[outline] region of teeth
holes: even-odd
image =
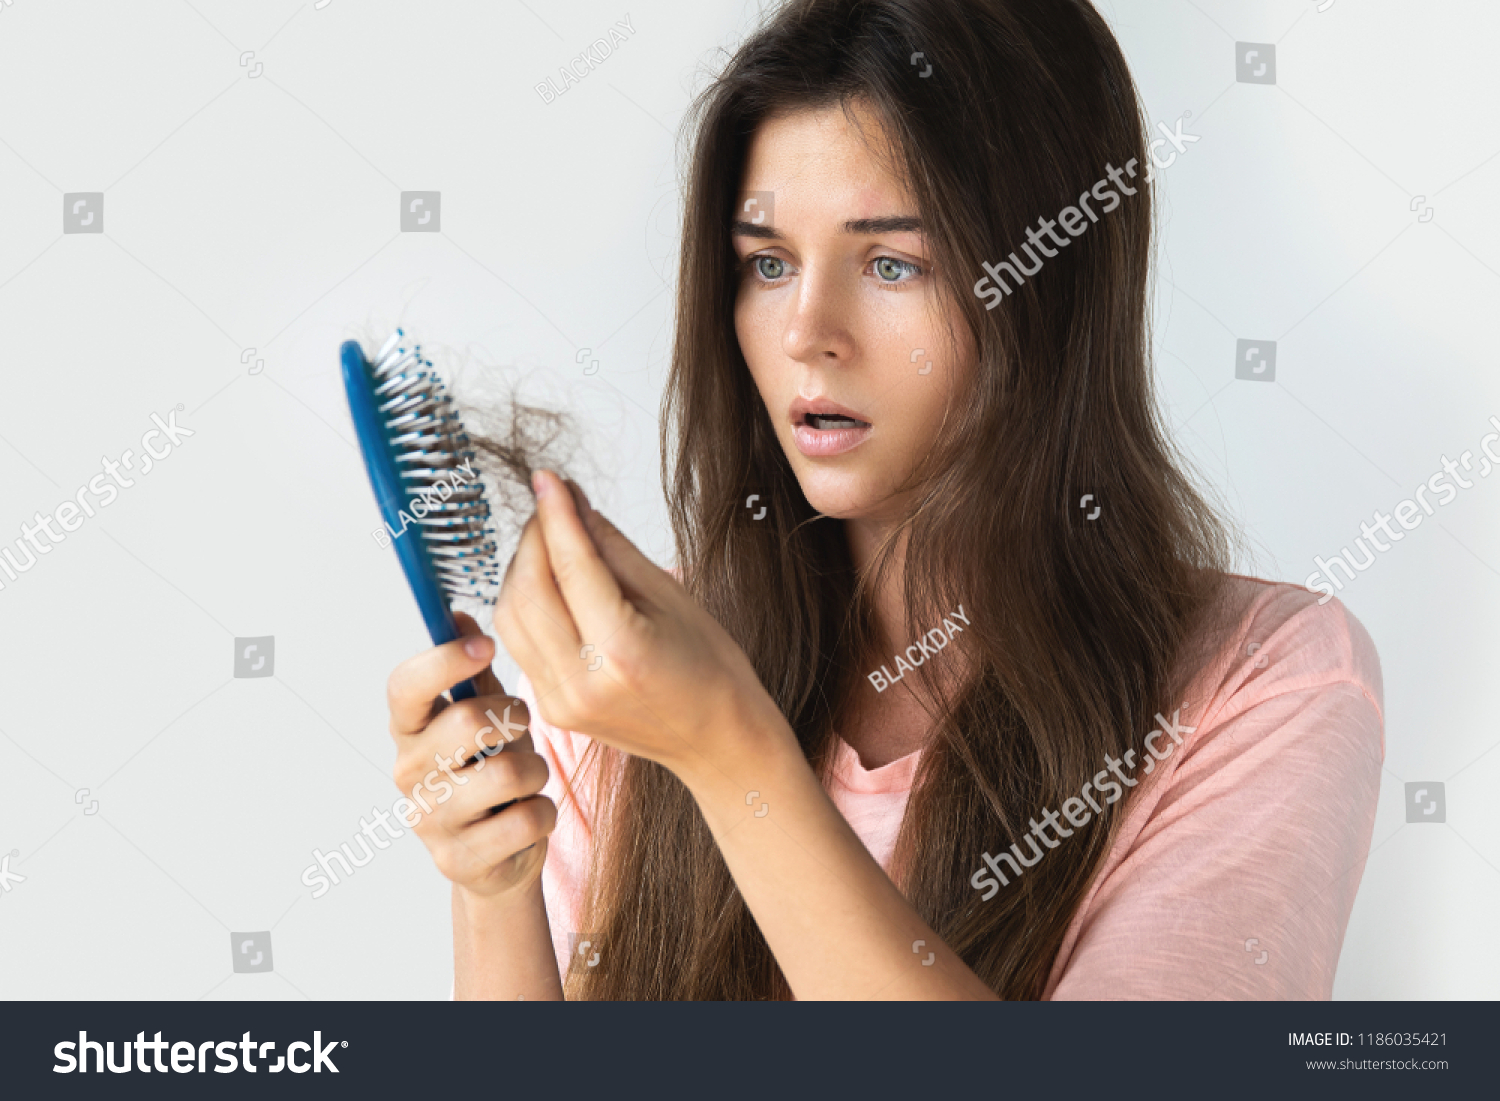
[[[863,423],[852,418],[829,415],[809,414],[808,421],[813,428],[822,430],[859,427]]]

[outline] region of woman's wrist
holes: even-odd
[[[496,895],[479,895],[456,883],[453,888],[453,926],[455,957],[455,995],[457,999],[549,1000],[562,998],[561,983],[539,876],[527,885]]]
[[[770,696],[762,692],[758,698],[741,699],[720,709],[721,718],[710,725],[679,758],[663,763],[685,784],[706,812],[710,801],[733,810],[737,806],[752,807],[758,803],[753,793],[776,784],[775,778],[786,774],[787,769],[808,769],[808,765],[792,729]]]
[[[517,912],[527,911],[542,895],[541,875],[537,874],[528,883],[490,894],[478,893],[461,884],[454,883],[454,901],[462,905],[464,913],[477,922],[483,922]]]

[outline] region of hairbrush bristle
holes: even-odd
[[[402,482],[408,491],[408,513],[427,550],[440,584],[449,595],[491,602],[498,586],[497,545],[490,509],[472,446],[445,386],[431,361],[422,356],[420,344],[410,343],[399,328],[382,346],[371,364],[373,391]],[[409,505],[421,500],[425,514],[419,519]]]

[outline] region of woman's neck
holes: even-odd
[[[873,598],[873,608],[883,653],[892,652],[903,644],[905,612],[903,603],[906,539],[904,532],[899,538],[891,564],[880,581]],[[892,524],[884,521],[860,519],[843,520],[850,555],[856,573],[860,573],[869,567],[882,543],[889,536]]]
[[[856,752],[864,768],[873,769],[901,758],[924,745],[930,732],[927,713],[904,681],[879,691],[865,677],[859,677],[852,686],[852,694],[840,712],[836,725],[840,735]],[[906,537],[901,535],[890,566],[874,594],[874,611],[882,656],[900,651],[906,644],[905,612],[903,603]],[[867,569],[890,530],[889,524],[866,520],[845,520],[844,525],[852,562],[857,571]]]

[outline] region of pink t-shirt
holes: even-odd
[[[1042,996],[1059,999],[1327,999],[1371,837],[1384,752],[1383,691],[1378,658],[1368,633],[1336,598],[1322,606],[1302,587],[1235,576],[1231,581],[1247,610],[1222,651],[1208,659],[1184,695],[1178,745],[1163,735],[1153,745],[1166,754],[1146,776],[1142,760],[1127,774],[1138,780],[1122,830],[1068,928]],[[522,675],[515,691],[530,707],[532,739],[552,773],[543,791],[560,809],[543,872],[543,888],[560,970],[566,973],[590,855],[593,775],[572,787],[580,805],[563,797],[563,776],[571,778],[590,739],[543,722],[530,681]],[[877,861],[887,869],[921,750],[870,771],[840,738],[828,794]]]

